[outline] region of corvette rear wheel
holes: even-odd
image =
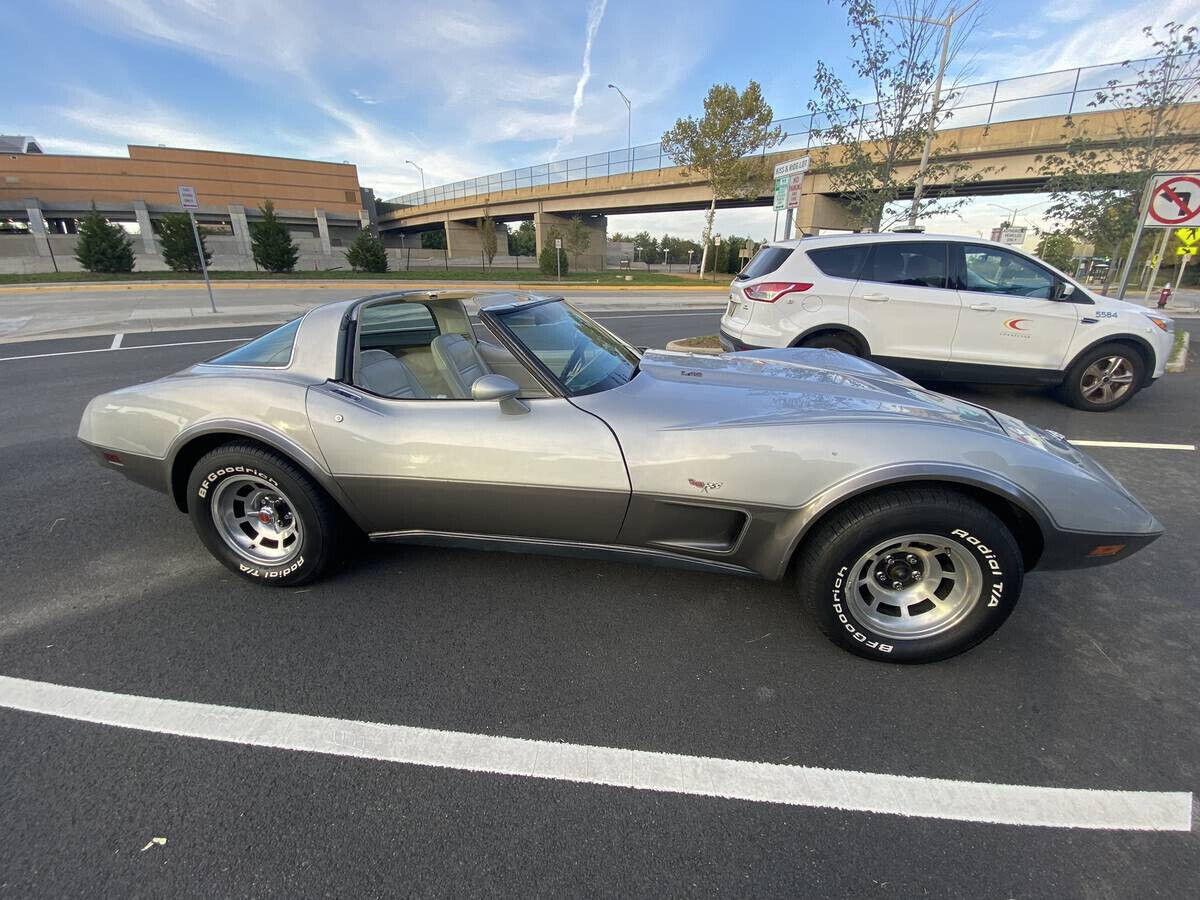
[[[192,470],[188,486],[188,511],[199,537],[213,556],[233,571],[253,581],[278,586],[294,586],[317,578],[328,566],[335,553],[338,510],[320,488],[302,470],[282,456],[257,445],[239,442],[224,445],[203,456]]]
[[[849,502],[806,539],[799,559],[798,576],[801,595],[824,633],[840,646],[868,659],[907,663],[932,662],[961,653],[988,637],[1002,624],[1017,603],[1024,575],[1021,553],[1007,526],[987,508],[967,497],[943,488],[900,488]]]

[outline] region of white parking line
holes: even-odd
[[[1086,440],[1069,438],[1068,441],[1073,445],[1084,447],[1097,447],[1139,449],[1196,451],[1196,445],[1190,444],[1156,443],[1092,440]]]
[[[0,676],[0,707],[143,731],[232,743],[451,769],[759,802],[998,824],[1121,830],[1191,831],[1192,793],[1078,789],[1012,785],[868,773],[520,739],[144,697]]]
[[[125,351],[190,346],[236,342],[240,343],[250,341],[252,337],[237,337],[239,338],[219,339],[167,343],[133,346],[114,346],[72,351],[63,351],[40,354],[4,357],[0,355],[0,362],[35,359],[96,353],[106,353],[116,351]]]
[[[114,337],[109,349],[113,350],[120,349],[124,335],[123,333],[116,333]]]

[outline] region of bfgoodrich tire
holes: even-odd
[[[284,457],[255,444],[238,442],[224,445],[203,456],[192,470],[188,484],[188,512],[198,535],[211,554],[232,571],[252,581],[273,586],[294,586],[313,580],[326,570],[335,555],[340,512],[325,494],[301,469]]]
[[[949,489],[913,487],[891,490],[845,504],[805,540],[799,560],[798,581],[801,596],[824,633],[843,648],[869,659],[905,663],[931,662],[960,654],[990,636],[1010,614],[1019,598],[1024,572],[1020,550],[1006,525],[984,506]]]
[[[1125,344],[1105,344],[1088,351],[1071,367],[1058,391],[1060,399],[1077,409],[1101,412],[1113,410],[1129,401],[1142,386],[1145,373],[1145,364],[1140,354]]]

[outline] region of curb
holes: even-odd
[[[320,279],[265,280],[229,280],[219,279],[212,282],[215,291],[221,288],[277,290],[362,288],[367,287],[380,290],[483,289],[487,290],[506,289],[630,292],[685,292],[726,293],[729,285],[719,282],[698,282],[694,285],[597,284],[545,282],[429,281],[383,281]],[[42,282],[0,285],[0,293],[111,292],[178,290],[204,290],[204,281],[188,280],[184,281],[73,282]]]
[[[1177,352],[1173,353],[1166,366],[1167,373],[1181,373],[1185,371],[1187,362],[1188,353],[1190,342],[1190,333],[1184,330],[1182,343],[1180,344]]]
[[[697,355],[710,355],[715,356],[720,355],[726,351],[720,348],[712,348],[689,346],[684,343],[685,339],[677,339],[667,343],[664,349],[679,352]]]

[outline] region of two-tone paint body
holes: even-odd
[[[107,464],[187,505],[181,485],[198,453],[224,438],[249,437],[290,457],[324,487],[360,528],[377,539],[509,547],[647,558],[772,578],[782,577],[799,542],[818,520],[847,499],[887,486],[918,481],[954,484],[994,506],[1016,531],[1028,561],[1046,567],[1083,566],[1122,558],[1159,535],[1162,526],[1102,468],[1057,436],[927,390],[878,365],[831,351],[786,349],[710,357],[653,350],[642,355],[638,375],[621,387],[582,396],[526,398],[527,414],[509,415],[495,402],[460,400],[395,400],[375,396],[348,383],[346,334],[360,300],[319,306],[302,319],[289,365],[274,370],[203,364],[156,381],[99,396],[84,413],[78,436]],[[1112,555],[1088,556],[1096,546],[1119,544],[1128,549]]]

